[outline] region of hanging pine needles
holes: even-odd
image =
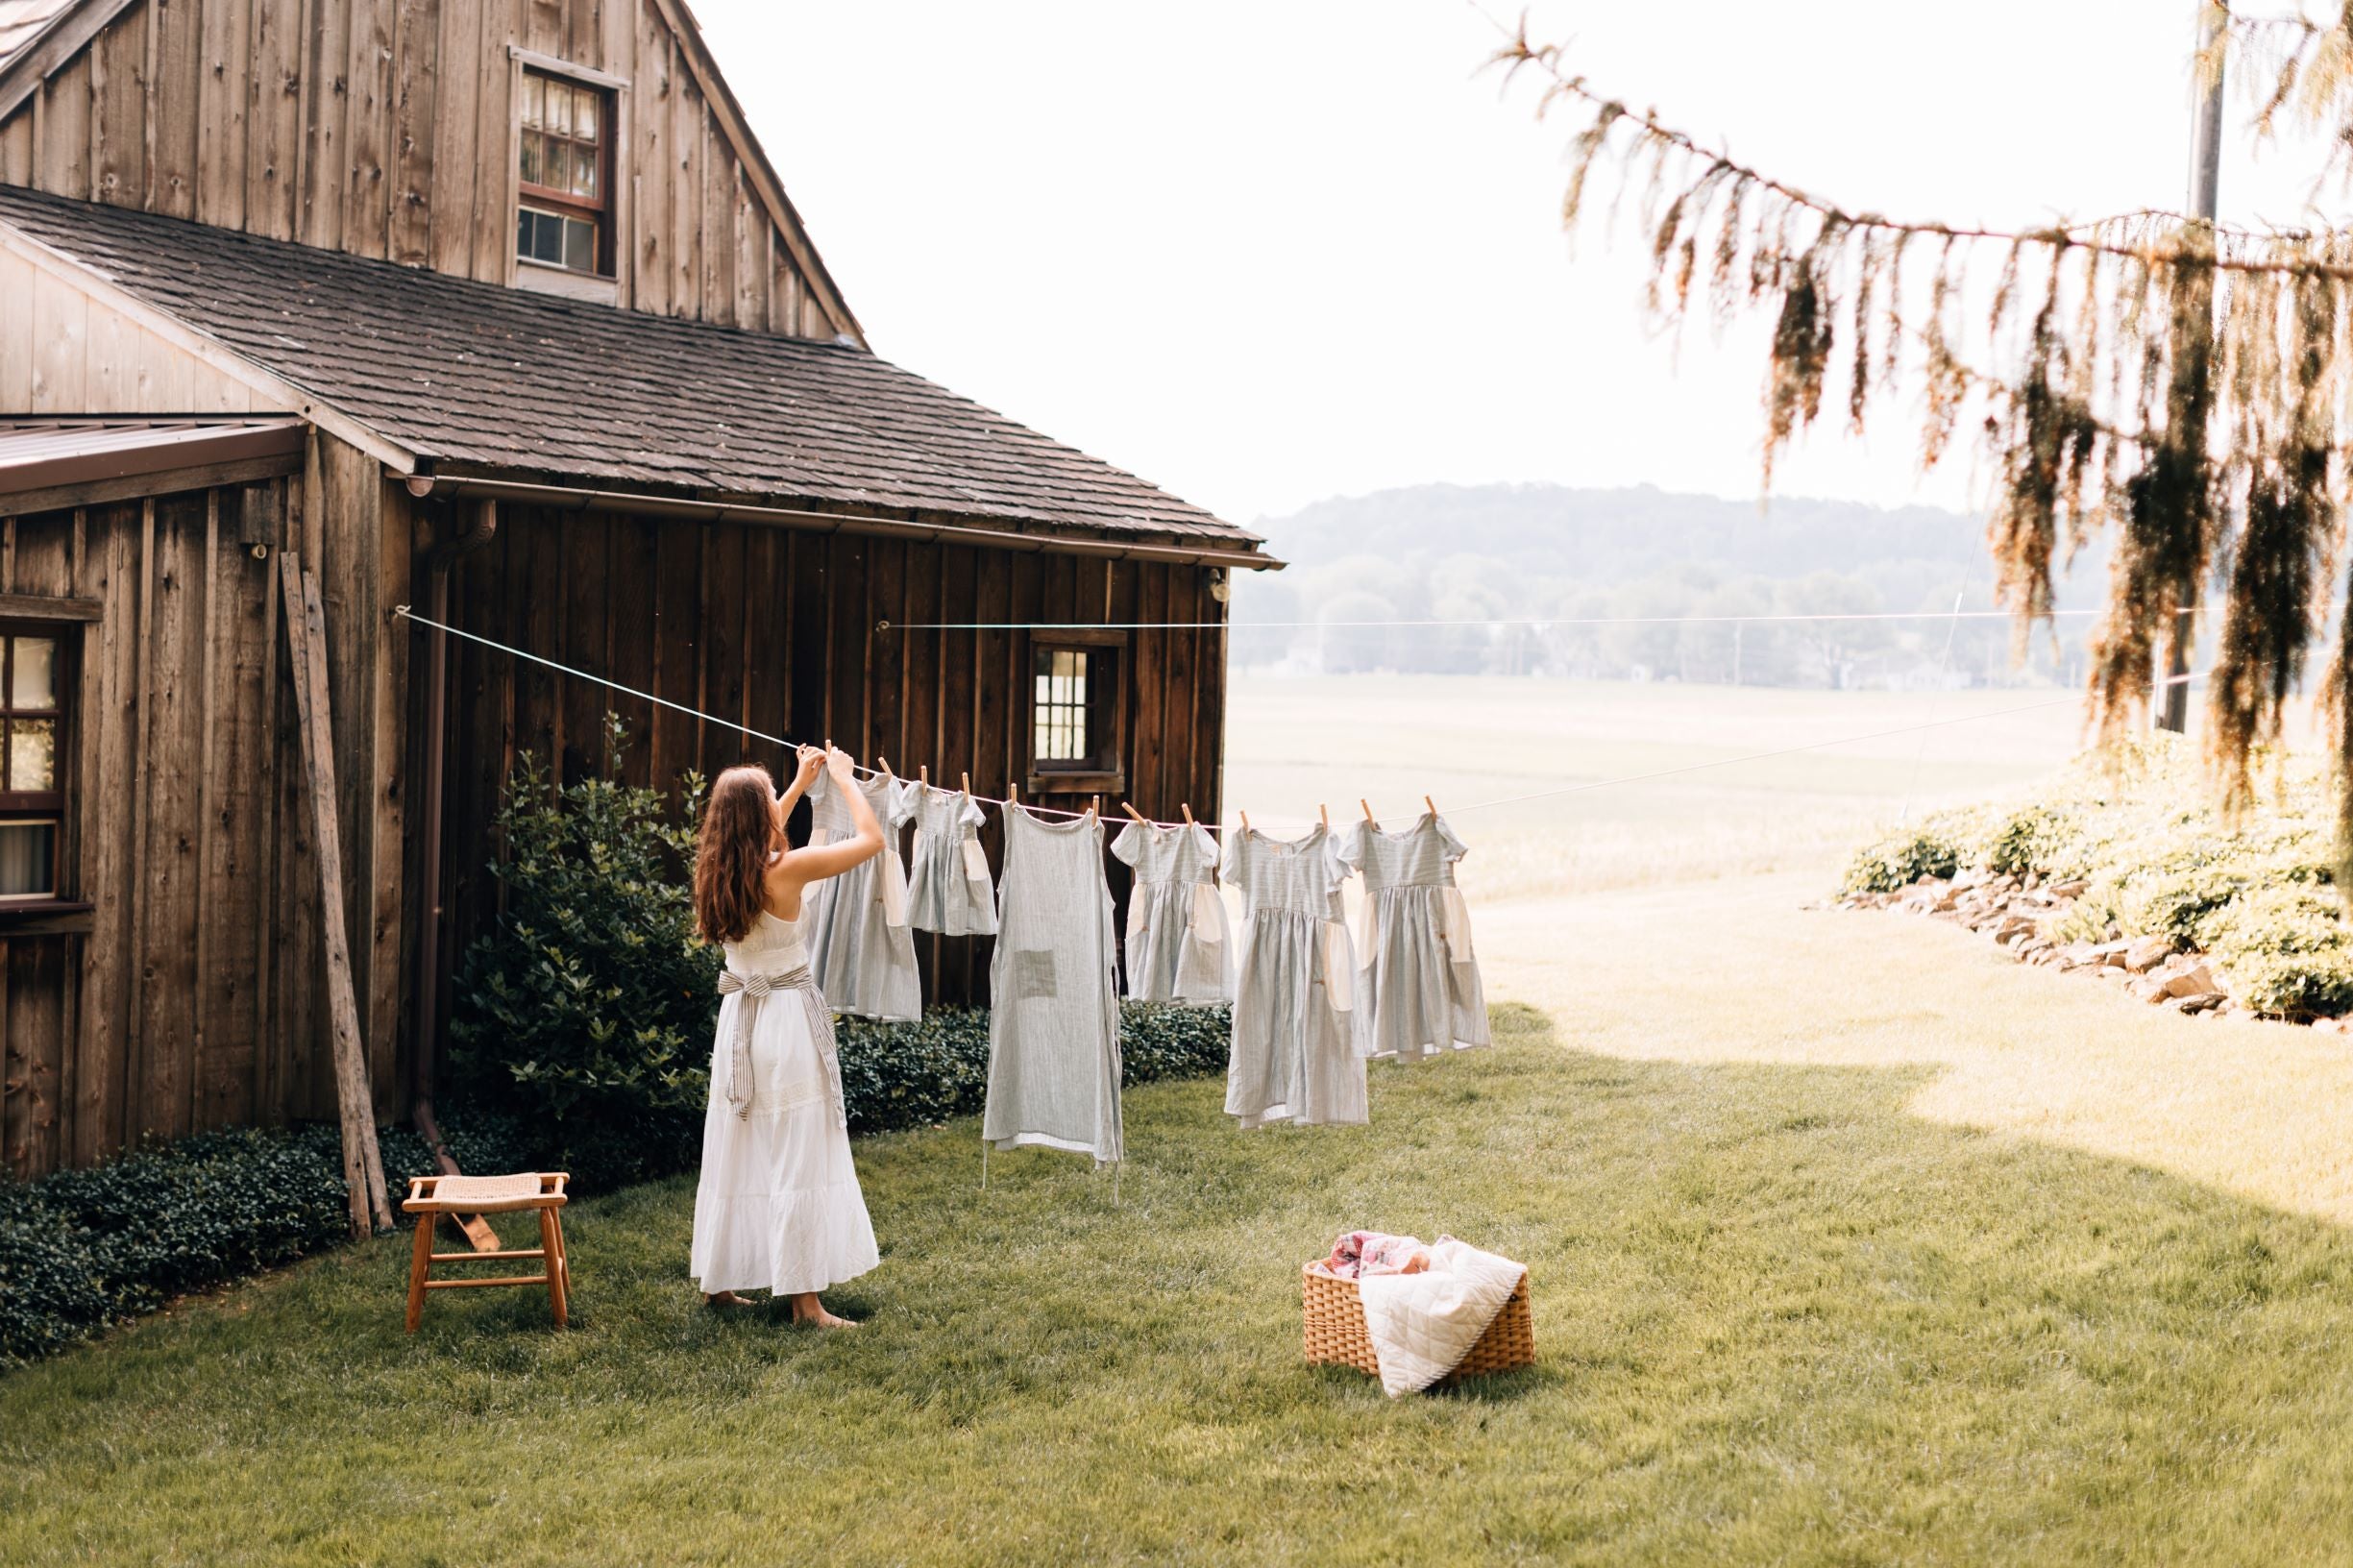
[[[2346,291],[2353,286],[2353,232],[2231,229],[2155,210],[2014,232],[1898,219],[1851,210],[1734,159],[1573,75],[1559,47],[1532,43],[1522,27],[1495,57],[1507,73],[1540,79],[1539,113],[1577,116],[1562,218],[1573,229],[1588,223],[1596,193],[1611,184],[1609,213],[1638,212],[1651,267],[1648,306],[1670,328],[1702,310],[1719,327],[1744,312],[1770,316],[1760,453],[1767,486],[1777,458],[1843,389],[1845,423],[1858,433],[1899,405],[1916,424],[1922,466],[1934,468],[1970,430],[1995,484],[1988,529],[2001,602],[2020,616],[2022,637],[2054,610],[2054,576],[2076,550],[2104,533],[2114,542],[2103,621],[2093,644],[2089,722],[2106,739],[2140,721],[2176,641],[2195,636],[2194,607],[2218,584],[2223,621],[2209,701],[2209,753],[2228,800],[2247,798],[2249,754],[2278,738],[2282,712],[2321,633],[2343,519],[2344,453],[2350,440]],[[2228,19],[2218,37],[2267,40],[2273,65],[2263,112],[2337,115],[2353,148],[2353,0],[2336,25]],[[2353,657],[2341,640],[2334,674],[2341,758],[2353,760]],[[2353,829],[2353,766],[2341,768],[2348,827]],[[1907,319],[1903,301],[1924,296],[1923,313]]]

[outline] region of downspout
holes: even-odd
[[[433,1101],[438,1035],[438,954],[441,913],[442,827],[448,670],[448,633],[429,628],[422,819],[419,837],[422,856],[414,997],[415,1040],[412,1066],[411,1118],[443,1172],[457,1175],[459,1166],[447,1150],[434,1115]],[[428,603],[432,620],[447,624],[451,569],[456,558],[487,546],[498,528],[496,501],[476,501],[464,530],[453,540],[437,545],[429,555]]]

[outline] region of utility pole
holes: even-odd
[[[2200,56],[2211,62],[2212,78],[2198,107],[2193,148],[2191,216],[2206,225],[2210,244],[2218,213],[2218,169],[2222,122],[2224,54],[2223,29],[2227,24],[2227,12],[2221,5],[2204,5],[2205,21]],[[2195,639],[2194,611],[2175,605],[2176,634],[2169,665],[2169,680],[2159,711],[2158,727],[2177,733],[2186,732],[2190,649]]]

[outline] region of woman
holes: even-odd
[[[794,1319],[830,1329],[855,1326],[824,1310],[819,1291],[875,1267],[879,1260],[848,1142],[830,1014],[811,976],[802,918],[811,885],[851,870],[881,851],[884,833],[851,776],[850,759],[837,748],[801,747],[795,782],[780,797],[764,767],[737,766],[719,775],[704,810],[695,865],[694,894],[699,932],[726,951],[690,1267],[708,1304],[748,1306],[738,1290],[767,1287],[775,1298],[790,1298]],[[790,848],[784,826],[790,812],[823,768],[852,809],[854,836],[821,846]]]

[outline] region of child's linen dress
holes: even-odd
[[[908,792],[887,775],[856,782],[883,831],[886,849],[857,867],[811,887],[806,894],[811,965],[820,989],[837,1012],[888,1021],[919,1021],[921,1014],[921,984],[909,919],[909,902],[905,871],[898,845],[909,814]],[[812,804],[812,847],[853,838],[856,825],[846,799],[828,772],[821,772],[807,795]]]
[[[1434,1054],[1487,1044],[1490,1039],[1483,984],[1472,948],[1468,914],[1455,880],[1454,866],[1468,851],[1447,823],[1432,812],[1405,830],[1385,833],[1370,822],[1356,822],[1341,841],[1340,857],[1363,877],[1365,898],[1358,952],[1360,967],[1355,1027],[1361,1055],[1413,1062]]]
[[[1131,821],[1112,843],[1112,853],[1135,870],[1128,899],[1125,940],[1126,997],[1135,1000],[1210,1004],[1231,1000],[1228,918],[1217,889],[1218,847],[1213,837],[1200,824],[1149,826]]]
[[[1368,1119],[1365,1066],[1352,1037],[1354,961],[1338,893],[1348,870],[1338,858],[1328,828],[1319,825],[1301,840],[1280,842],[1249,828],[1229,836],[1222,871],[1226,881],[1238,888],[1245,901],[1244,934],[1236,980],[1227,1110],[1245,1131],[1280,1119],[1305,1124],[1363,1123]]]

